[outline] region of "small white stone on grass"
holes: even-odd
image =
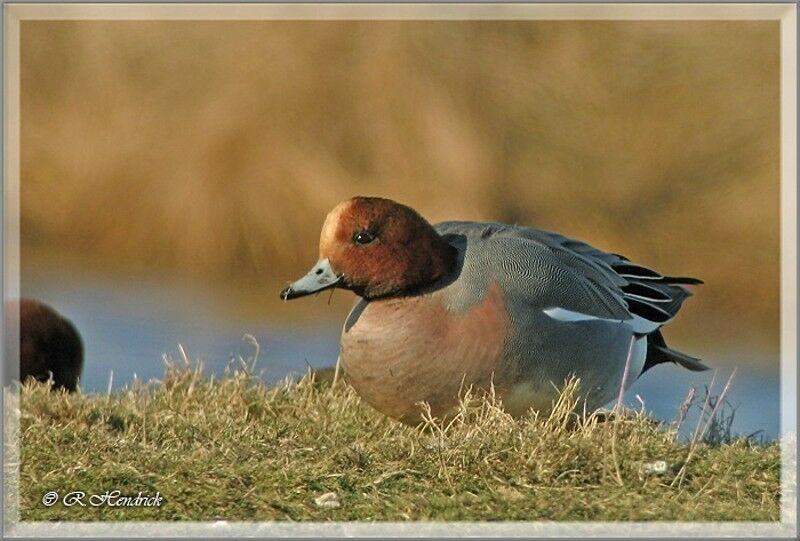
[[[341,506],[338,495],[334,492],[329,492],[321,495],[317,497],[314,501],[317,506],[321,508],[333,509]]]
[[[661,460],[657,460],[652,462],[644,463],[642,467],[643,473],[651,475],[660,475],[665,474],[668,470],[668,465],[666,461]]]

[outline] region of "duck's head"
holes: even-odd
[[[388,199],[358,196],[339,203],[328,215],[322,227],[319,249],[319,260],[307,274],[284,289],[280,295],[285,301],[335,287],[348,289],[367,299],[398,295],[438,280],[454,266],[458,251],[445,241],[424,218],[411,208]]]

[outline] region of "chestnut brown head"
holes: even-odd
[[[452,269],[456,258],[456,249],[445,241],[424,218],[411,208],[388,199],[368,197],[355,197],[339,204],[329,213],[323,225],[320,240],[319,261],[306,276],[295,282],[281,292],[281,298],[291,299],[333,287],[348,289],[367,299],[387,296],[400,295],[435,281]]]

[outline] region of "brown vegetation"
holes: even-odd
[[[456,218],[518,222],[561,231],[669,273],[698,276],[707,283],[686,308],[696,313],[675,324],[679,332],[699,328],[706,339],[727,342],[733,329],[752,329],[767,344],[777,344],[779,193],[779,34],[778,22],[379,21],[125,22],[27,21],[22,23],[22,271],[33,271],[44,261],[76,261],[84,268],[118,268],[130,273],[159,272],[216,283],[233,283],[253,299],[275,298],[281,282],[303,272],[315,259],[319,229],[326,212],[340,200],[355,194],[388,196],[414,207],[432,221]]]

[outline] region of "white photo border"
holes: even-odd
[[[439,537],[468,536],[495,537],[665,537],[797,537],[796,467],[797,415],[797,205],[797,7],[793,2],[768,4],[704,3],[665,4],[579,3],[385,4],[241,4],[89,4],[7,4],[3,6],[4,179],[3,202],[3,299],[20,296],[19,235],[20,138],[20,22],[27,20],[287,20],[677,20],[780,20],[781,46],[781,374],[781,470],[782,501],[781,522],[301,522],[36,522],[19,520],[19,452],[8,442],[13,440],[19,422],[18,393],[8,388],[4,388],[4,535],[12,537],[390,537]]]

